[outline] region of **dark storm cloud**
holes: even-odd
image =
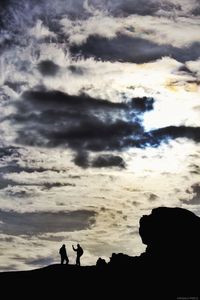
[[[174,47],[168,44],[161,45],[151,41],[145,39],[132,37],[120,34],[118,36],[112,39],[108,39],[103,37],[93,35],[89,37],[85,43],[81,45],[71,45],[70,49],[73,56],[76,57],[82,56],[85,58],[93,57],[98,60],[109,61],[131,62],[136,63],[145,63],[153,61],[161,58],[165,56],[171,57],[181,62],[185,62],[189,60],[194,60],[198,59],[200,51],[200,43],[196,42],[188,46],[182,48]]]
[[[12,1],[13,0],[1,0],[1,9],[5,9]]]
[[[69,95],[59,91],[48,91],[40,87],[40,90],[27,91],[22,96],[22,100],[17,102],[17,113],[11,116],[12,122],[21,126],[18,132],[17,143],[40,146],[55,147],[60,146],[65,147],[69,147],[75,152],[75,156],[74,160],[75,164],[84,168],[93,167],[109,167],[124,166],[123,160],[119,157],[102,155],[95,158],[90,158],[88,151],[98,152],[109,151],[121,151],[130,147],[136,147],[159,146],[161,142],[182,137],[183,138],[191,139],[196,142],[200,142],[200,127],[171,126],[150,131],[145,133],[141,123],[141,118],[144,112],[153,109],[153,99],[149,98],[136,98],[120,103],[111,102],[104,100],[92,98],[84,94],[77,96]]]
[[[200,127],[171,126],[150,131],[145,133],[141,123],[141,119],[144,112],[153,109],[153,99],[144,97],[142,98],[134,98],[125,102],[117,103],[111,102],[104,100],[92,98],[84,94],[77,96],[69,95],[59,91],[48,91],[41,87],[40,89],[25,92],[22,96],[21,100],[17,101],[17,113],[11,115],[10,120],[20,128],[17,132],[18,136],[16,141],[21,144],[36,146],[56,147],[58,146],[71,148],[75,154],[74,163],[82,168],[95,167],[125,167],[124,163],[121,157],[116,156],[105,156],[103,152],[99,157],[93,158],[89,157],[89,152],[121,151],[131,147],[138,147],[159,146],[161,142],[182,137],[200,142]]]
[[[190,70],[186,65],[183,65],[179,67],[177,71],[178,75],[180,73],[187,74],[195,76],[195,73]]]
[[[90,227],[95,221],[95,211],[80,210],[69,212],[38,212],[22,213],[11,211],[4,211],[0,210],[0,221],[1,219],[0,228],[0,232],[10,235],[33,235],[45,233],[50,232],[55,232],[53,233],[64,231],[73,231],[86,229]]]
[[[191,191],[187,190],[188,194],[194,193],[195,195],[189,200],[183,200],[181,201],[185,204],[192,205],[200,205],[200,186],[199,184],[195,184],[191,187]]]
[[[92,161],[92,166],[97,168],[106,167],[116,167],[125,168],[125,164],[123,160],[120,156],[110,155],[100,155]]]
[[[74,159],[74,163],[78,166],[84,168],[88,168],[90,164],[89,161],[89,157],[87,152],[85,151],[79,151],[76,155]]]
[[[6,159],[4,158],[12,156],[14,157],[18,157],[20,156],[19,149],[20,149],[19,147],[7,146],[5,147],[0,147],[0,159]]]
[[[4,15],[6,10],[10,4],[11,2],[11,0],[1,0],[0,5],[0,29],[3,28],[4,28]]]
[[[180,138],[185,138],[193,140],[196,142],[200,142],[200,127],[194,127],[178,126],[180,127],[174,126],[168,126],[170,127],[161,128],[150,132],[149,138],[151,138],[151,143],[156,145],[157,144],[164,140]]]
[[[86,69],[75,65],[70,65],[68,69],[74,74],[77,75],[84,75],[84,74],[86,71]]]
[[[47,76],[55,76],[58,72],[60,67],[52,61],[50,60],[43,60],[45,61],[41,61],[38,65],[38,70],[40,71],[42,75]]]
[[[97,151],[120,150],[128,146],[132,143],[138,143],[138,138],[143,133],[143,129],[140,118],[144,112],[153,109],[153,99],[147,98],[137,98],[121,103],[115,103],[104,100],[92,98],[84,94],[77,96],[70,95],[57,91],[46,91],[46,89],[33,91],[28,91],[23,94],[21,101],[17,101],[17,114],[11,115],[11,120],[16,124],[21,125],[21,129],[18,130],[18,135],[17,142],[24,144],[32,145],[53,147],[60,146],[67,146],[74,150],[77,155],[74,162],[81,167],[88,167],[87,151]],[[107,165],[112,164],[118,164],[113,159],[108,160]],[[94,164],[98,165],[98,161]]]
[[[123,159],[120,156],[108,154],[100,155],[96,157],[91,159],[88,154],[87,152],[80,152],[78,153],[77,153],[74,159],[75,164],[83,168],[93,167],[96,168],[100,168],[104,167],[105,168],[114,167],[125,168],[125,163]]]
[[[24,92],[22,97],[27,103],[22,103],[22,108],[29,109],[25,107],[26,104],[32,106],[33,108],[42,110],[53,109],[57,107],[57,104],[62,107],[62,109],[66,110],[70,109],[70,111],[75,109],[80,108],[85,111],[95,109],[125,109],[127,104],[121,103],[114,103],[104,100],[92,98],[84,94],[80,95],[69,95],[57,90],[49,91],[44,88],[45,87],[41,87],[37,90]]]
[[[107,6],[110,7],[110,12],[115,15],[119,16],[123,15],[125,16],[133,14],[144,15],[142,16],[149,15],[153,15],[159,11],[160,10],[169,11],[173,11],[174,9],[181,10],[181,6],[177,4],[167,1],[163,2],[150,0],[117,0],[119,1],[108,0],[107,2]]]
[[[93,151],[98,151],[119,149],[127,144],[123,143],[123,139],[132,135],[133,134],[137,135],[141,133],[142,129],[139,124],[121,120],[117,119],[116,121],[107,123],[92,115],[89,120],[84,120],[77,125],[73,124],[64,130],[59,129],[59,131],[50,132],[45,130],[41,130],[40,133],[46,138],[50,141],[49,144],[51,146],[57,146],[66,143],[75,149],[80,148]]]
[[[149,111],[153,109],[153,105],[154,101],[151,97],[150,99],[149,97],[148,102],[146,97],[141,98],[137,97],[130,100],[131,107],[133,107],[135,111],[137,111],[142,113],[146,111]]]
[[[4,85],[6,85],[13,90],[18,93],[20,93],[23,87],[24,87],[28,84],[25,82],[18,82],[6,81],[5,80]]]

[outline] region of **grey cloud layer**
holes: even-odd
[[[42,167],[30,167],[20,166],[18,160],[13,158],[11,162],[9,161],[4,157],[1,162],[3,163],[1,167],[0,168],[0,190],[2,190],[6,188],[7,192],[7,194],[13,194],[12,188],[18,186],[16,187],[21,187],[21,190],[17,192],[15,190],[15,196],[20,197],[28,197],[31,193],[32,195],[31,188],[35,187],[41,187],[41,190],[49,190],[54,188],[67,187],[67,186],[74,187],[76,186],[76,184],[72,182],[59,182],[55,180],[51,181],[52,182],[47,181],[37,182],[33,181],[31,182],[27,182],[23,180],[21,181],[17,181],[6,177],[6,176],[14,173],[15,174],[32,174],[37,173],[37,174],[49,172],[50,171],[52,175],[56,173],[58,173],[59,175],[60,170],[44,168]],[[28,188],[26,187],[30,187],[30,191],[26,189]],[[23,157],[21,160],[23,161]]]
[[[56,232],[81,230],[89,228],[95,221],[95,212],[91,211],[83,210],[74,211],[70,212],[60,212],[56,213],[46,212],[39,212],[21,213],[9,211],[0,211],[0,221],[1,219],[0,228],[0,232],[11,235],[32,235],[41,234],[47,232],[51,232],[56,233]]]
[[[4,159],[4,158],[12,156],[13,157],[19,157],[20,155],[19,151],[18,151],[20,148],[12,146],[7,146],[5,147],[0,147],[0,159]]]
[[[190,194],[191,194],[192,192],[193,196],[189,201],[186,199],[182,200],[183,203],[189,205],[199,205],[200,203],[200,185],[198,184],[194,184],[191,188],[191,190],[187,190],[187,193]]]
[[[87,152],[79,152],[76,156],[74,160],[75,164],[81,167],[86,168],[90,167],[99,168],[105,168],[114,167],[125,168],[125,164],[126,165],[123,159],[119,155],[115,155],[109,154],[98,155],[94,158],[93,159],[89,158],[89,156]]]
[[[74,56],[82,56],[86,58],[91,57],[105,61],[119,61],[123,62],[144,63],[156,60],[161,58],[167,56],[171,57],[181,62],[185,62],[190,60],[194,60],[198,59],[200,51],[200,42],[195,42],[188,46],[181,48],[177,48],[170,45],[160,45],[150,41],[140,38],[129,37],[129,36],[119,34],[118,36],[112,39],[108,39],[98,36],[90,36],[87,40],[83,45],[75,45],[71,46],[71,51]]]
[[[144,0],[138,0],[130,1],[132,0],[127,0],[123,1],[122,0],[118,1],[107,1],[110,3],[111,11],[116,15],[121,15],[122,13],[125,15],[135,14],[142,15],[152,15],[159,11],[160,10],[168,11],[172,11],[174,9],[181,10],[181,5],[179,5],[175,3],[172,2],[174,1],[164,1],[166,2],[151,0],[148,1]]]
[[[150,132],[150,134],[152,138],[152,145],[155,141],[155,144],[158,144],[165,139],[167,140],[168,139],[185,138],[190,139],[198,143],[200,142],[200,127],[194,127],[178,126],[180,127],[174,126],[169,126],[169,127],[158,129]]]
[[[29,19],[30,20],[41,15],[42,13],[47,16],[50,16],[54,14],[64,14],[68,13],[72,17],[80,17],[86,15],[90,15],[95,9],[105,11],[108,13],[115,15],[127,15],[131,14],[148,15],[152,15],[160,11],[164,11],[168,12],[176,10],[178,12],[187,12],[194,13],[199,11],[199,0],[193,1],[195,0],[190,1],[190,5],[180,0],[170,0],[166,1],[150,0],[87,0],[59,0],[55,1],[51,0],[9,0],[1,0],[1,11],[5,14],[6,10],[6,16],[16,16],[16,14],[21,15],[23,14],[25,20]]]

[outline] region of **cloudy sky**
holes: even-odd
[[[200,101],[199,97],[200,69],[200,0],[19,0],[1,0],[0,15],[0,199],[0,270],[23,270],[36,268],[60,261],[58,249],[65,242],[71,264],[75,264],[75,254],[72,249],[72,244],[80,243],[85,251],[82,260],[83,265],[95,264],[99,255],[108,261],[113,252],[121,252],[131,255],[138,255],[145,250],[138,233],[140,216],[151,213],[152,208],[160,206],[177,206],[187,208],[200,216]]]

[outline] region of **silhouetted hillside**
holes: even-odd
[[[144,299],[153,295],[157,299],[176,299],[179,297],[197,297],[200,293],[199,274],[200,238],[200,218],[191,212],[180,208],[172,208],[160,207],[162,208],[153,209],[151,214],[140,219],[140,226],[139,230],[143,243],[147,245],[146,251],[139,256],[135,257],[131,257],[122,253],[113,253],[108,264],[101,258],[98,259],[96,266],[86,266],[80,267],[72,265],[53,265],[31,271],[15,272],[8,272],[0,273],[0,279],[2,290],[5,288],[7,295],[12,294],[16,296],[35,295],[39,298],[39,296],[51,297],[52,295],[63,296],[70,294],[75,298],[79,296],[90,298],[106,297],[110,294],[114,297],[121,295],[121,299],[127,299],[130,295],[130,299]],[[24,291],[28,288],[28,294]]]

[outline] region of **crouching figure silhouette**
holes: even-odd
[[[67,263],[68,265],[69,261],[66,250],[65,244],[63,244],[59,251],[59,253],[61,257],[61,264],[64,264],[64,261],[66,261],[66,265]]]

